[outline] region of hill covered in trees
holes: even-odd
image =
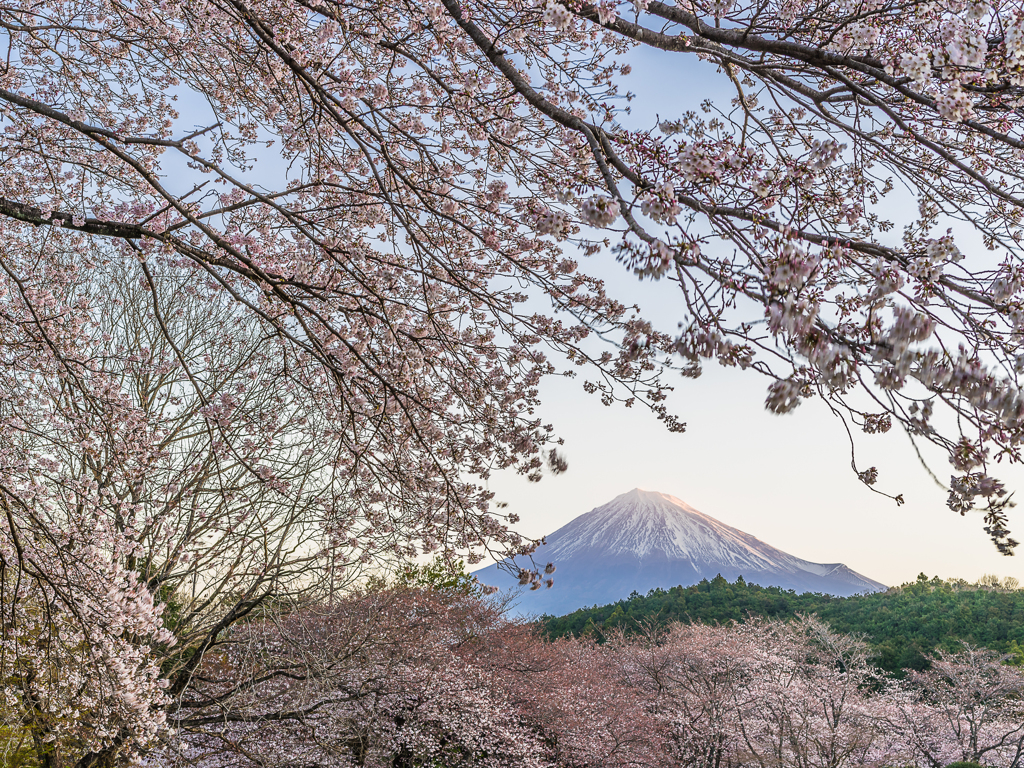
[[[956,652],[964,641],[1010,655],[1008,663],[1024,665],[1024,590],[1017,589],[1014,580],[999,581],[990,577],[974,585],[962,580],[929,579],[922,573],[916,581],[883,592],[842,598],[819,593],[803,593],[746,583],[741,576],[732,584],[721,576],[687,587],[652,590],[606,606],[583,609],[561,617],[545,616],[540,619],[549,637],[596,633],[599,638],[610,629],[621,627],[629,631],[649,623],[667,624],[675,621],[719,624],[744,621],[753,616],[784,619],[814,613],[838,632],[864,635],[874,654],[874,664],[891,673],[928,668],[930,656],[936,650]]]

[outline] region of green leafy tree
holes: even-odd
[[[400,565],[391,577],[379,574],[369,577],[365,588],[367,592],[376,592],[399,587],[429,590],[443,595],[481,597],[484,591],[475,577],[466,572],[464,561],[448,562],[442,556],[438,556],[428,563],[422,564],[407,562]]]

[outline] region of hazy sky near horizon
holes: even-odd
[[[635,487],[674,495],[700,511],[751,534],[788,553],[817,563],[841,562],[868,577],[893,586],[914,579],[918,573],[975,580],[985,573],[1016,577],[1024,584],[1024,551],[1013,557],[1000,556],[984,532],[979,512],[962,517],[945,507],[946,494],[920,465],[906,436],[894,430],[885,435],[864,435],[858,447],[859,464],[879,467],[879,488],[906,498],[903,506],[868,489],[852,473],[845,430],[821,402],[805,401],[792,413],[778,417],[763,409],[766,381],[736,369],[708,369],[700,379],[680,381],[668,404],[688,424],[685,434],[670,434],[652,414],[639,408],[607,407],[583,392],[579,380],[551,380],[542,386],[542,416],[564,439],[569,471],[534,484],[510,472],[492,477],[488,486],[522,518],[516,529],[536,538],[551,533],[572,519]],[[1001,468],[997,474],[1017,496],[1024,496],[1024,470]],[[1024,505],[1010,512],[1011,530],[1024,542]],[[931,465],[937,475],[950,474],[940,455]]]
[[[878,488],[906,498],[903,506],[868,489],[853,474],[845,429],[822,402],[805,401],[792,413],[779,417],[764,410],[767,380],[751,372],[708,365],[699,380],[678,378],[667,405],[689,426],[684,434],[670,434],[652,414],[638,407],[605,406],[582,390],[583,371],[578,379],[551,379],[542,384],[541,417],[564,438],[568,472],[533,484],[512,473],[491,477],[490,487],[521,519],[518,530],[533,537],[549,534],[576,517],[635,487],[675,495],[695,508],[791,554],[817,563],[841,562],[869,577],[892,586],[915,579],[918,573],[974,580],[987,573],[1024,579],[1024,543],[1015,557],[1001,557],[983,530],[980,512],[962,517],[946,507],[946,494],[922,467],[907,436],[896,427],[886,435],[858,435],[858,466],[878,466]],[[731,98],[726,81],[705,64],[673,70],[659,53],[630,54],[633,69],[628,88],[638,94],[629,124],[646,127],[696,108],[703,98]],[[581,259],[582,269],[603,278],[612,296],[639,305],[660,330],[674,332],[682,311],[677,288],[667,283],[641,283],[607,254]],[[1010,528],[1018,540],[1024,542],[1024,468],[996,467],[994,472],[1023,503],[1010,512]],[[936,475],[947,482],[952,468],[939,452],[927,456]]]

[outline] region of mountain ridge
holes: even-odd
[[[741,576],[753,583],[805,592],[821,592],[843,596],[886,589],[885,585],[859,574],[842,563],[816,563],[795,557],[691,507],[685,502],[668,494],[636,488],[578,517],[545,538],[548,544],[537,551],[535,559],[554,562],[557,568],[555,588],[523,593],[516,612],[522,615],[540,613],[559,615],[585,606],[611,603],[635,591],[643,593],[657,587],[685,586],[719,575],[731,580]],[[515,584],[515,578],[494,564],[473,573],[483,583],[503,587]]]

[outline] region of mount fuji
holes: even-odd
[[[656,587],[688,586],[720,574],[731,582],[741,575],[748,583],[844,596],[887,589],[885,585],[861,575],[841,563],[821,564],[800,559],[696,510],[673,496],[636,488],[575,519],[545,538],[548,545],[540,547],[534,557],[538,563],[552,561],[557,566],[554,588],[523,592],[513,613],[562,615],[585,606],[608,604],[628,596],[634,590],[642,594]],[[505,588],[517,584],[517,578],[495,565],[473,572],[481,583]]]

